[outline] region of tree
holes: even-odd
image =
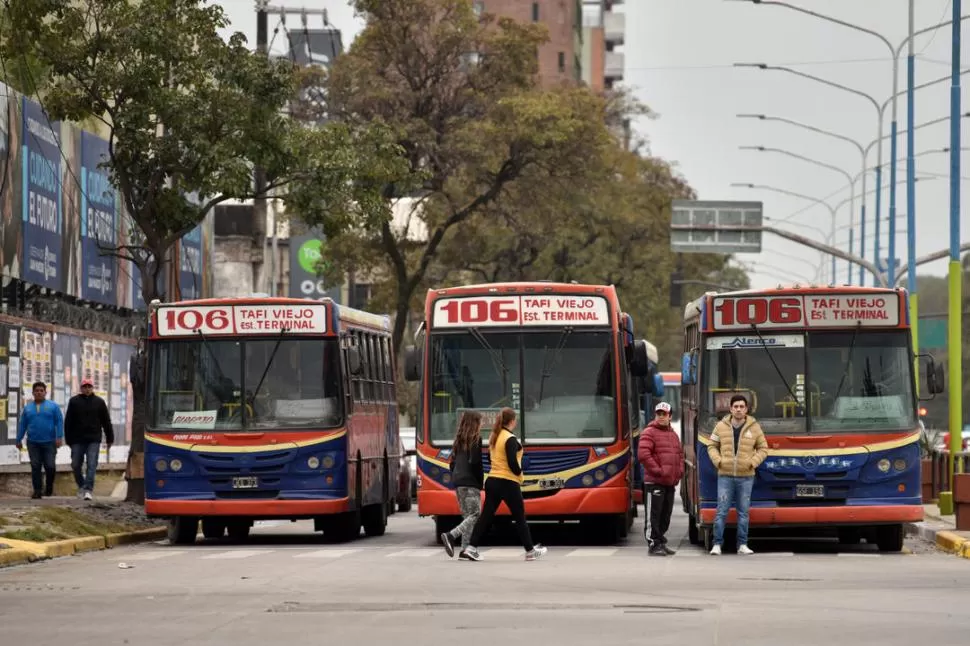
[[[384,190],[389,201],[411,195],[417,204],[413,217],[421,234],[409,235],[387,218],[378,225],[351,229],[329,242],[335,254],[356,270],[387,274],[393,282],[394,346],[399,350],[410,313],[447,237],[465,236],[469,221],[523,182],[530,170],[541,167],[561,177],[580,177],[586,160],[604,146],[614,145],[604,124],[604,102],[585,89],[564,87],[546,91],[538,89],[536,49],[546,38],[544,27],[486,15],[476,16],[468,0],[356,0],[356,9],[368,14],[368,23],[347,53],[335,61],[327,86],[330,116],[348,123],[386,122],[395,130],[397,143],[406,153],[408,171]]]
[[[286,189],[285,198],[334,229],[358,218],[383,218],[387,209],[380,192],[388,177],[401,173],[394,167],[397,150],[381,129],[332,124],[322,128],[307,128],[281,113],[300,84],[291,64],[248,51],[243,34],[235,33],[225,42],[217,32],[229,24],[222,9],[196,0],[90,0],[76,4],[54,0],[10,0],[6,3],[9,28],[0,44],[2,60],[23,59],[50,71],[44,81],[43,106],[51,120],[99,119],[108,134],[109,158],[104,164],[128,214],[137,226],[137,236],[100,252],[131,261],[141,273],[143,300],[164,299],[159,283],[172,246],[200,223],[214,206],[226,200],[254,198],[253,167],[266,169],[266,191]],[[140,461],[144,438],[144,393],[135,389],[131,451]],[[129,499],[143,500],[143,482],[136,477],[129,483]],[[35,92],[39,81],[35,78],[25,92]]]

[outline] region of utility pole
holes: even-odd
[[[257,292],[262,290],[259,279],[265,256],[267,211],[266,184],[266,174],[264,169],[257,166],[254,170],[254,185],[252,243],[251,264],[252,272],[252,291]],[[268,57],[268,13],[269,5],[268,0],[256,0],[257,23],[256,42],[256,50],[258,54]]]

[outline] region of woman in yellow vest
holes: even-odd
[[[498,415],[489,438],[490,469],[485,482],[485,498],[482,512],[475,526],[469,546],[465,551],[468,559],[475,561],[481,560],[477,546],[490,527],[499,505],[503,502],[507,505],[515,522],[525,553],[525,560],[530,561],[537,560],[547,552],[547,548],[539,544],[533,544],[525,515],[524,502],[521,490],[523,475],[521,464],[523,449],[521,444],[512,432],[516,425],[516,414],[512,408],[503,408]]]

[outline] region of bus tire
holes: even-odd
[[[412,501],[410,496],[406,496],[399,501],[397,508],[399,512],[407,512],[411,510],[412,506]]]
[[[373,537],[381,536],[385,534],[387,523],[387,510],[384,502],[370,505],[363,509],[362,518],[363,528],[366,536]]]
[[[899,524],[882,526],[876,528],[876,542],[879,550],[883,552],[899,552],[903,549],[904,535],[903,526]]]
[[[693,545],[701,545],[702,542],[695,518],[693,514],[688,514],[688,536],[689,542]]]
[[[713,527],[704,527],[699,530],[702,535],[702,540],[705,552],[710,552],[713,547],[713,542],[714,534]]]
[[[170,519],[168,526],[168,538],[171,544],[180,545],[190,545],[195,543],[199,527],[199,518],[191,517],[178,516]]]
[[[235,519],[226,523],[226,529],[229,539],[235,541],[244,541],[248,539],[252,525],[250,520],[242,519]]]
[[[217,518],[204,518],[201,523],[202,531],[204,538],[209,539],[222,539],[226,533],[227,525],[224,520]]]

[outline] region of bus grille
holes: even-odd
[[[527,475],[539,475],[553,473],[583,466],[589,461],[589,449],[574,449],[572,450],[544,451],[526,452],[523,458],[523,469]],[[488,472],[490,465],[489,454],[483,453],[483,469]]]

